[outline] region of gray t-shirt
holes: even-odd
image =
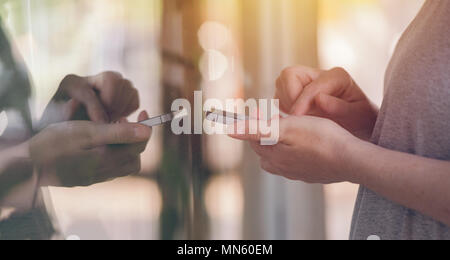
[[[387,71],[385,82],[385,97],[375,129],[372,141],[379,146],[389,149],[431,158],[450,161],[450,0],[428,0],[418,15],[401,38]],[[364,240],[371,236],[377,236],[384,240],[404,240],[441,239],[450,240],[450,227],[420,213],[392,202],[364,187],[361,186],[355,208],[350,239]]]

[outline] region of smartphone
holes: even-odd
[[[215,110],[206,112],[206,119],[212,122],[228,125],[234,124],[239,121],[245,121],[250,120],[248,116],[238,114],[224,111],[220,110]],[[187,110],[180,110],[182,111],[173,112],[153,117],[149,119],[141,121],[137,123],[152,127],[162,125],[170,122],[176,118],[181,118],[187,116]]]
[[[179,111],[173,112],[158,116],[156,116],[146,120],[138,122],[140,124],[145,125],[151,127],[153,127],[165,124],[166,123],[168,123],[177,118],[182,118],[187,116],[187,111],[185,110],[181,110]]]
[[[249,117],[244,115],[229,112],[220,110],[212,110],[214,111],[210,111],[206,112],[206,119],[213,122],[222,124],[227,125],[235,124],[239,121],[245,121],[249,120]]]

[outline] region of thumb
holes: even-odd
[[[113,144],[134,144],[148,141],[150,138],[152,133],[152,129],[146,126],[140,124],[124,123],[120,123],[118,124],[91,124],[88,130],[89,134],[87,135],[89,136],[88,141],[85,147],[89,148],[93,148]]]
[[[343,100],[326,94],[320,93],[322,94],[317,95],[315,99],[315,102],[318,107],[326,114],[333,118],[337,118],[346,116],[351,110],[350,105],[351,104]]]

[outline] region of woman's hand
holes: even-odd
[[[275,98],[280,100],[280,109],[289,114],[299,116],[309,115],[331,119],[349,131],[354,135],[362,139],[367,140],[371,137],[376,121],[378,114],[378,110],[369,100],[347,72],[343,69],[337,68],[327,71],[323,71],[316,69],[300,66],[285,69],[277,80]]]
[[[115,122],[123,118],[128,116],[139,108],[139,98],[138,93],[129,80],[123,78],[122,75],[116,72],[105,72],[98,75],[90,77],[81,77],[74,75],[69,75],[64,78],[59,87],[55,95],[46,109],[40,125],[40,130],[51,124],[74,120],[89,120],[94,122],[103,123]]]
[[[292,180],[299,180],[308,183],[316,183],[327,184],[348,181],[352,181],[353,177],[348,175],[344,158],[348,150],[351,150],[352,143],[359,140],[331,120],[315,117],[306,116],[302,117],[291,116],[279,120],[279,141],[276,145],[270,146],[260,145],[260,141],[264,136],[261,134],[250,134],[249,122],[243,122],[236,126],[239,129],[245,129],[245,135],[234,134],[230,136],[236,139],[250,141],[252,148],[261,158],[261,167],[268,172],[274,174],[282,176]]]
[[[140,155],[145,149],[153,129],[144,126],[125,122],[114,124],[105,124],[86,121],[70,121],[49,126],[29,141],[30,156],[34,166],[42,173],[40,186],[63,186],[67,187],[78,186],[85,186],[140,172]],[[139,117],[139,121],[148,119],[147,112],[142,112]]]

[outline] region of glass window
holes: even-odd
[[[228,100],[246,100],[250,98],[273,98],[275,80],[284,67],[301,64],[327,69],[338,65],[347,69],[375,103],[382,104],[384,71],[398,39],[424,1],[400,1],[268,0],[60,0],[0,0],[1,19],[10,43],[12,56],[25,62],[16,64],[22,76],[23,98],[29,107],[18,110],[21,118],[31,111],[31,120],[36,126],[66,74],[85,76],[95,75],[104,71],[117,71],[132,82],[139,93],[141,110],[146,110],[151,117],[171,112],[173,101],[181,98],[190,101],[192,112],[192,135],[174,135],[170,124],[154,127],[152,139],[141,156],[142,168],[140,173],[87,187],[67,188],[52,187],[43,189],[45,208],[56,230],[51,237],[58,239],[347,239],[357,187],[347,184],[332,185],[326,187],[289,181],[268,174],[260,169],[259,160],[247,145],[223,135],[207,135],[202,125],[196,126],[196,119],[204,120],[204,104],[213,98],[225,107]],[[6,146],[20,138],[19,131],[11,138],[7,128],[16,124],[16,117],[3,111],[0,115],[0,133]],[[0,99],[5,92],[9,65],[0,61]],[[6,219],[15,208],[5,207],[1,210],[0,219]],[[129,116],[128,121],[138,122],[138,112]],[[230,107],[233,111],[243,104]],[[81,167],[86,161],[81,161],[76,167]],[[6,102],[1,99],[2,111]]]

